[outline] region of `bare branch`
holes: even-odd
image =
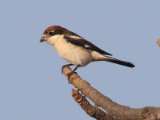
[[[107,115],[104,111],[95,106],[91,105],[87,99],[86,98],[86,97],[79,93],[77,90],[73,89],[72,90],[72,96],[75,100],[87,114],[92,117],[98,120],[110,120],[110,117],[112,116]]]
[[[88,82],[84,80],[76,73],[75,73],[71,75],[69,79],[68,77],[69,84],[70,83],[76,88],[81,91],[83,95],[88,98],[97,106],[101,108],[106,112],[108,116],[111,116],[110,119],[106,119],[105,117],[105,120],[141,120],[160,120],[160,107],[152,107],[136,108],[131,108],[127,106],[120,105],[117,103],[111,100],[109,97],[105,96],[102,94],[97,90],[91,86]],[[63,73],[66,77],[67,75],[67,74],[71,72],[71,69],[69,67],[65,67],[63,70]]]

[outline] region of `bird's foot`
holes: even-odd
[[[71,71],[71,72],[67,74],[68,80],[74,72],[75,71]]]
[[[63,70],[65,67],[73,65],[74,64],[66,64],[68,65],[63,65],[61,69],[61,73],[63,73]]]

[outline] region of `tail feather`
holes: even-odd
[[[127,61],[123,61],[115,58],[109,57],[107,57],[106,61],[114,63],[125,66],[130,67],[134,67],[136,66],[132,63]]]

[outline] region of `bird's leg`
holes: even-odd
[[[71,75],[78,69],[79,65],[78,65],[67,75],[68,77],[69,79]]]
[[[74,64],[65,64],[67,65],[63,65],[61,71],[63,74],[63,69],[68,66],[72,66]]]

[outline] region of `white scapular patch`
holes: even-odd
[[[85,43],[85,48],[87,48],[92,47],[90,45],[86,45]]]
[[[71,36],[67,36],[74,39],[83,39],[81,37],[73,35],[69,35]]]

